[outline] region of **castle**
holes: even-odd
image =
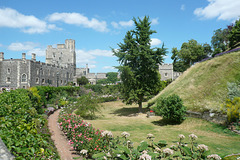
[[[70,39],[66,39],[64,44],[57,44],[57,48],[53,48],[50,44],[46,50],[46,62],[44,63],[36,60],[36,54],[32,53],[32,59],[26,59],[26,53],[22,53],[22,59],[4,59],[4,53],[0,51],[0,88],[14,89],[21,88],[27,88],[38,85],[45,86],[55,86],[55,87],[67,85],[69,82],[73,82],[76,86],[77,82],[77,78],[84,76],[88,79],[91,84],[96,84],[97,80],[102,79],[106,79],[106,73],[90,73],[89,69],[87,64],[85,68],[76,68],[76,59],[75,44],[75,40]],[[180,74],[173,72],[173,64],[164,64],[159,67],[159,71],[163,80],[172,79],[176,79]]]

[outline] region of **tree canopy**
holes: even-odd
[[[115,84],[118,80],[119,82],[118,73],[116,72],[108,72],[106,75],[107,79],[101,79],[97,81],[97,84],[110,84],[108,83],[112,84]]]
[[[235,24],[231,27],[231,31],[230,31],[228,36],[229,40],[229,48],[231,48],[231,49],[240,45],[240,19],[238,20],[236,20]]]
[[[199,44],[196,40],[192,39],[187,42],[184,42],[182,45],[180,50],[177,50],[177,48],[173,48],[172,51],[172,55],[171,59],[173,60],[174,71],[183,72],[193,64],[207,57],[210,52],[211,54],[211,49],[210,45],[206,43],[203,45]]]
[[[157,31],[151,30],[151,22],[149,22],[149,17],[145,16],[143,19],[137,18],[139,19],[133,18],[133,20],[135,25],[135,29],[127,32],[125,38],[123,39],[123,43],[118,43],[119,49],[117,50],[112,49],[115,56],[117,56],[120,66],[116,67],[120,73],[120,78],[122,82],[121,85],[120,90],[123,100],[127,104],[137,103],[139,106],[139,112],[143,111],[142,110],[142,103],[145,98],[155,93],[160,86],[161,85],[160,81],[159,66],[163,61],[163,57],[167,52],[163,44],[162,48],[151,48],[151,35]]]
[[[85,85],[89,83],[89,80],[84,76],[80,77],[82,78],[77,78],[77,81],[78,85]]]

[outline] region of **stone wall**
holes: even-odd
[[[1,138],[0,139],[0,160],[14,160],[15,157],[9,152],[7,148],[3,142]]]
[[[202,113],[200,112],[187,111],[188,116],[198,118],[205,119],[205,120],[213,122],[219,124],[225,124],[227,121],[227,115],[221,114],[223,113],[215,112],[206,111]]]

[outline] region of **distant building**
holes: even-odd
[[[86,68],[77,68],[76,71],[76,77],[80,78],[80,77],[84,76],[88,79],[91,84],[96,84],[97,80],[103,79],[107,79],[106,74],[107,73],[95,73],[97,74],[93,73],[89,73],[90,68],[89,70],[88,65],[89,64],[86,64]]]
[[[161,80],[162,80],[164,81],[169,79],[174,80],[179,77],[182,73],[181,72],[177,72],[173,71],[173,64],[161,64],[163,65],[159,65],[159,72],[161,76]]]

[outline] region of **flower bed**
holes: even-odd
[[[190,134],[188,143],[184,142],[185,136],[183,135],[179,135],[179,141],[176,142],[176,144],[169,147],[166,141],[161,140],[158,142],[154,142],[154,135],[152,134],[147,135],[148,142],[142,141],[138,147],[134,148],[132,143],[129,138],[130,134],[126,132],[121,133],[121,138],[117,137],[113,137],[113,134],[109,131],[100,131],[99,129],[95,129],[92,125],[82,120],[80,116],[69,114],[60,114],[59,119],[59,125],[61,129],[67,137],[71,146],[81,155],[86,158],[101,159],[134,159],[151,160],[165,158],[174,159],[178,158],[183,159],[221,159],[221,157],[215,154],[211,154],[206,145],[202,144],[197,144],[198,137],[194,134]]]

